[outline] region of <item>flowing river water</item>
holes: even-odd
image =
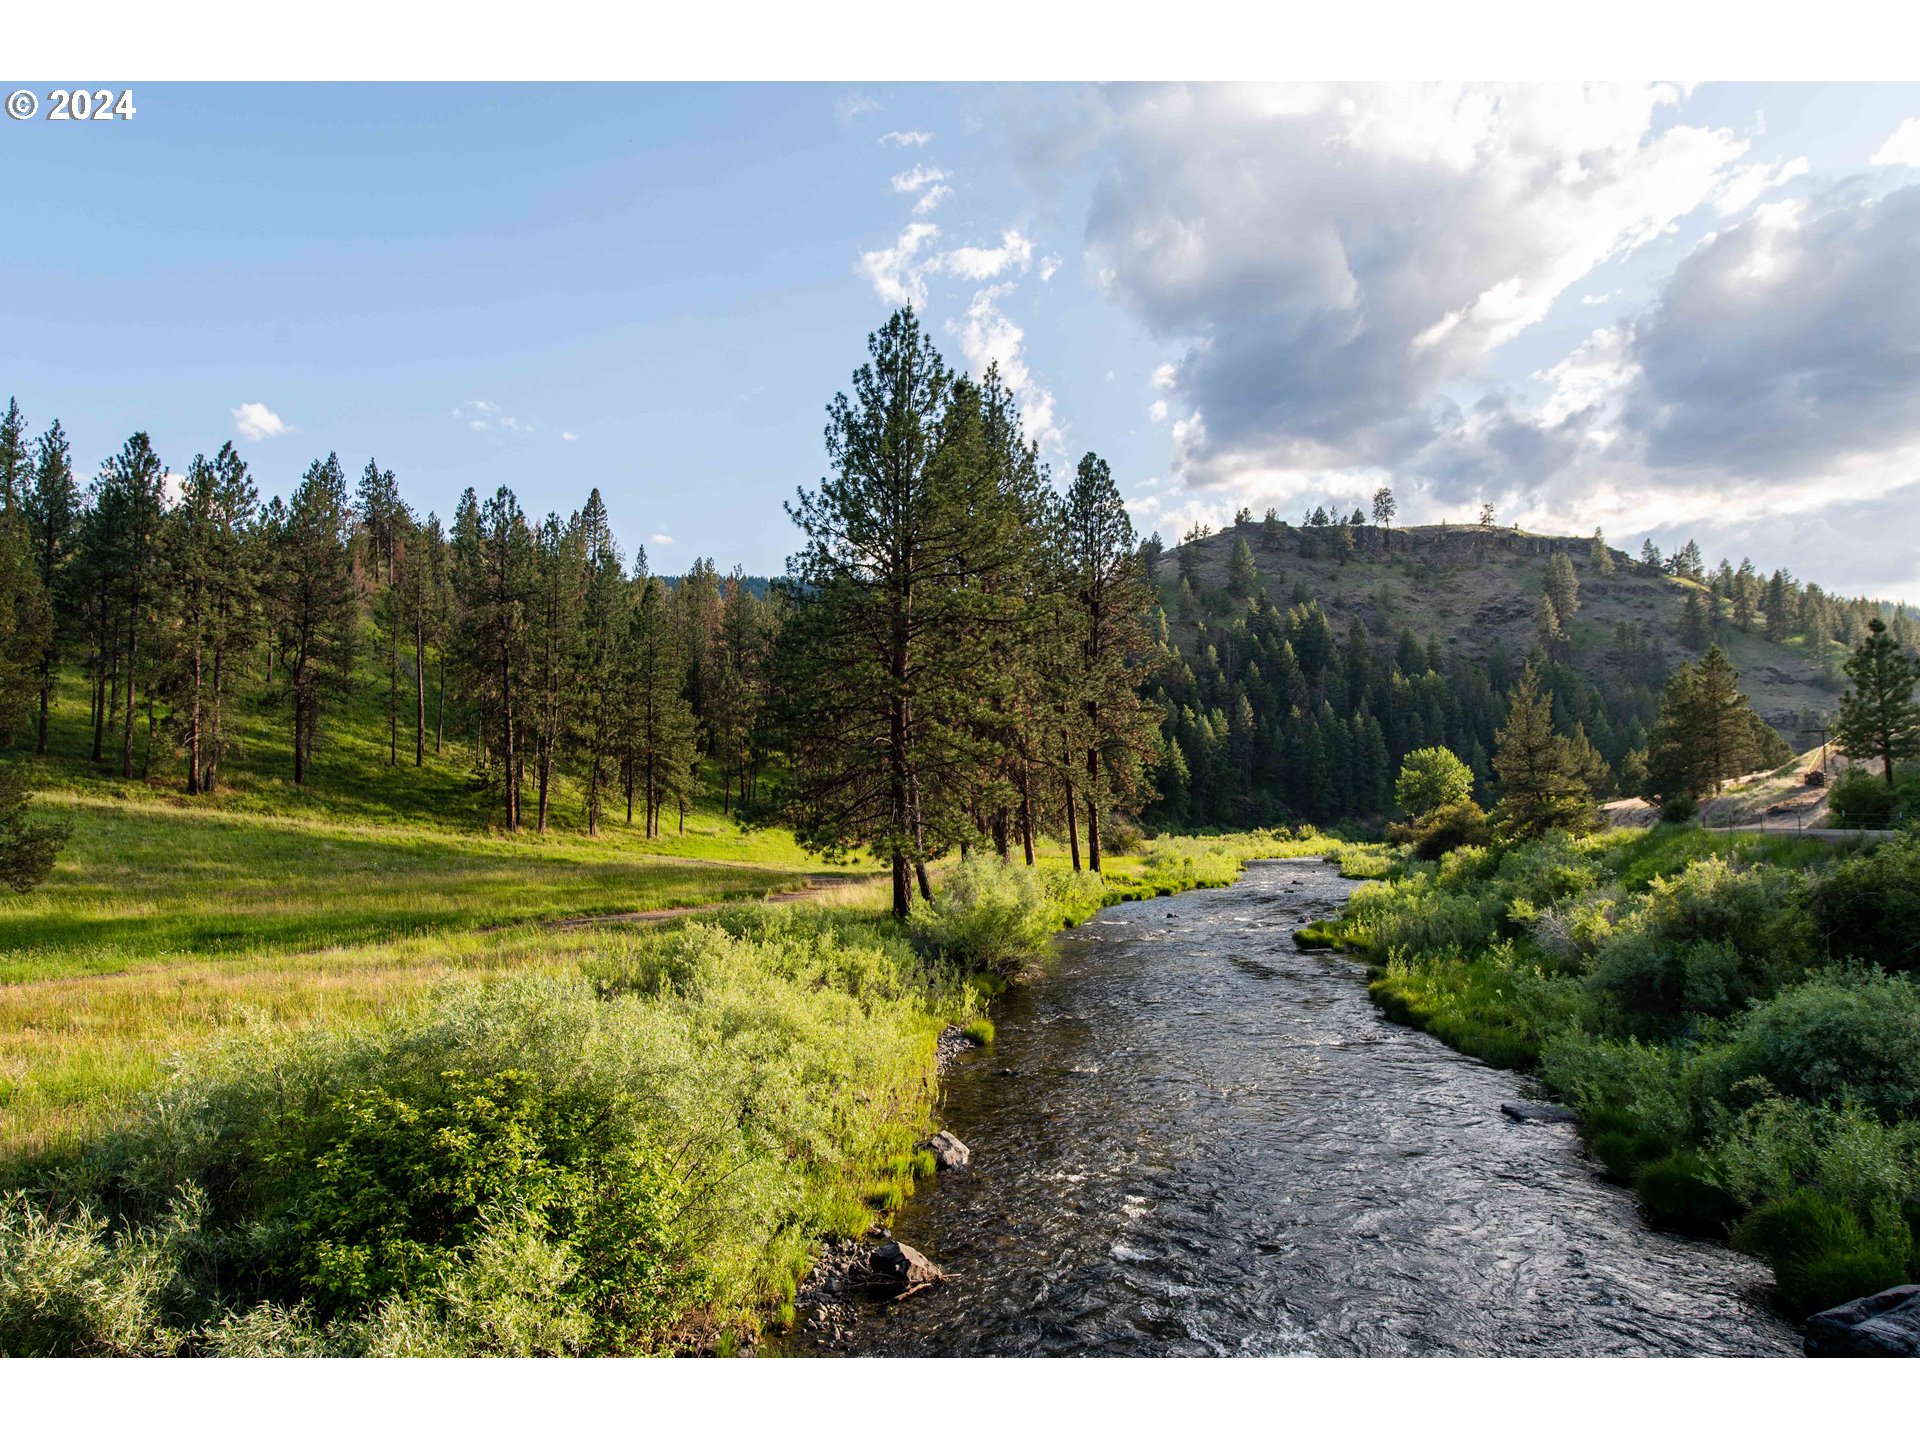
[[[896,1218],[894,1234],[950,1271],[951,1281],[897,1302],[866,1300],[838,1352],[904,1355],[1797,1355],[1799,1334],[1767,1308],[1765,1268],[1721,1246],[1658,1232],[1643,1221],[1631,1192],[1606,1182],[1569,1125],[1511,1122],[1499,1110],[1522,1083],[1379,1016],[1352,960],[1296,950],[1292,931],[1335,912],[1353,885],[1318,860],[1253,863],[1234,887],[1112,907],[1061,940],[1056,962],[998,1003],[996,1046],[967,1053],[947,1077],[940,1121],[974,1149],[972,1165],[925,1182]],[[788,1351],[813,1349],[803,1330]]]

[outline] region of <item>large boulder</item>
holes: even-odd
[[[966,1167],[970,1162],[970,1148],[948,1131],[942,1130],[926,1141],[925,1146],[933,1153],[938,1169],[954,1169]]]
[[[1809,1356],[1835,1357],[1920,1358],[1920,1283],[1898,1286],[1813,1315],[1806,1323],[1805,1350]]]
[[[946,1278],[942,1270],[916,1249],[896,1241],[890,1241],[873,1252],[868,1261],[869,1267],[878,1279],[885,1283],[908,1287],[929,1284]]]

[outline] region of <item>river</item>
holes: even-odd
[[[1766,1308],[1767,1271],[1725,1247],[1651,1230],[1630,1192],[1605,1180],[1569,1125],[1510,1122],[1499,1109],[1524,1083],[1379,1016],[1351,959],[1297,951],[1290,936],[1304,922],[1334,914],[1352,885],[1323,861],[1255,863],[1232,888],[1112,907],[1060,941],[1057,961],[998,1002],[996,1046],[964,1055],[947,1078],[940,1121],[973,1148],[973,1165],[924,1183],[895,1219],[894,1234],[948,1269],[952,1280],[899,1302],[865,1301],[847,1336],[853,1353],[900,1355],[1797,1355],[1799,1333]],[[816,1344],[802,1330],[787,1353]]]

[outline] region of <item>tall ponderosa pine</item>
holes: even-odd
[[[576,664],[568,714],[568,742],[577,756],[585,783],[588,834],[598,836],[607,786],[620,765],[626,713],[623,665],[628,642],[631,595],[604,502],[597,487],[591,492],[579,515],[578,529],[584,571]]]
[[[1138,559],[1134,530],[1107,463],[1091,452],[1081,459],[1066,499],[1064,536],[1072,584],[1069,621],[1080,649],[1072,680],[1084,722],[1085,790],[1089,869],[1101,869],[1101,819],[1116,804],[1145,799],[1145,767],[1157,757],[1160,713],[1140,698],[1138,681],[1151,645],[1144,621],[1153,597]]]
[[[480,709],[476,738],[476,765],[485,775],[496,776],[503,795],[503,821],[509,832],[519,829],[529,711],[529,614],[537,584],[534,535],[512,490],[502,487],[488,501],[476,506],[471,490],[463,497],[454,530],[454,583],[460,607],[463,690]]]
[[[359,608],[349,549],[352,518],[344,472],[335,454],[310,464],[275,530],[268,588],[272,618],[283,660],[287,698],[291,709],[294,783],[307,784],[326,698],[349,690]]]
[[[547,834],[553,789],[566,732],[567,715],[577,681],[581,615],[586,579],[586,555],[580,514],[564,524],[551,512],[536,532],[533,562],[533,588],[528,609],[529,694],[539,833]]]
[[[53,614],[38,664],[38,711],[35,748],[38,755],[48,754],[50,704],[63,643],[78,620],[73,586],[74,563],[79,541],[80,499],[73,477],[69,445],[57,420],[36,443],[31,483],[21,506],[32,563]]]
[[[1920,756],[1920,705],[1914,698],[1915,685],[1920,682],[1920,661],[1905,653],[1877,616],[1868,622],[1868,632],[1844,666],[1852,686],[1843,698],[1834,723],[1834,735],[1844,752],[1855,758],[1876,757],[1882,759],[1887,786],[1894,785],[1896,763]]]
[[[124,664],[124,705],[121,715],[121,775],[133,778],[136,693],[143,663],[152,670],[150,648],[142,649],[142,638],[151,640],[153,609],[163,584],[161,532],[166,509],[164,464],[154,452],[146,432],[137,432],[105,466],[96,488],[95,508],[115,514],[111,550],[100,558],[108,603],[117,611],[117,663]]]
[[[1012,597],[992,593],[977,578],[1001,567],[994,547],[1007,543],[999,492],[980,437],[978,391],[957,385],[910,309],[902,309],[869,338],[870,361],[855,372],[851,399],[843,392],[830,404],[825,444],[835,472],[788,507],[806,542],[789,563],[795,606],[783,636],[783,721],[794,771],[786,806],[803,841],[827,850],[867,843],[892,864],[894,913],[907,914],[916,877],[923,897],[931,894],[924,863],[935,853],[974,834],[968,784],[988,768],[980,744],[993,719],[979,692],[996,619],[1012,609]]]
[[[1680,797],[1696,800],[1719,789],[1725,781],[1759,766],[1786,759],[1787,747],[1756,715],[1747,696],[1739,689],[1739,676],[1723,650],[1715,643],[1698,664],[1682,664],[1668,680],[1658,719],[1648,737],[1645,790],[1651,798],[1670,799]]]
[[[212,461],[198,454],[188,468],[179,502],[169,514],[165,537],[166,577],[175,625],[173,650],[165,686],[179,740],[187,762],[186,789],[191,794],[213,789],[224,742],[224,697],[233,664],[247,640],[256,586],[251,529],[257,508],[257,495],[244,463],[229,442]]]
[[[666,801],[673,800],[684,814],[697,762],[696,721],[685,693],[687,667],[680,630],[671,615],[664,583],[636,568],[622,663],[624,712],[621,770],[629,825],[632,821],[636,792],[643,804],[644,833],[650,838],[660,835],[660,817]]]

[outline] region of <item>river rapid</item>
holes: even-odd
[[[973,1148],[972,1166],[926,1181],[897,1217],[893,1233],[950,1271],[951,1281],[897,1302],[865,1300],[838,1353],[938,1356],[1797,1355],[1799,1333],[1767,1309],[1765,1268],[1723,1247],[1651,1230],[1630,1192],[1605,1180],[1569,1125],[1510,1122],[1499,1109],[1524,1083],[1379,1016],[1351,959],[1297,951],[1290,936],[1302,923],[1334,914],[1353,885],[1316,860],[1253,863],[1234,887],[1112,907],[1061,939],[1054,963],[998,1002],[996,1046],[963,1055],[947,1078],[940,1122]],[[784,1350],[808,1354],[814,1343],[803,1329]]]

